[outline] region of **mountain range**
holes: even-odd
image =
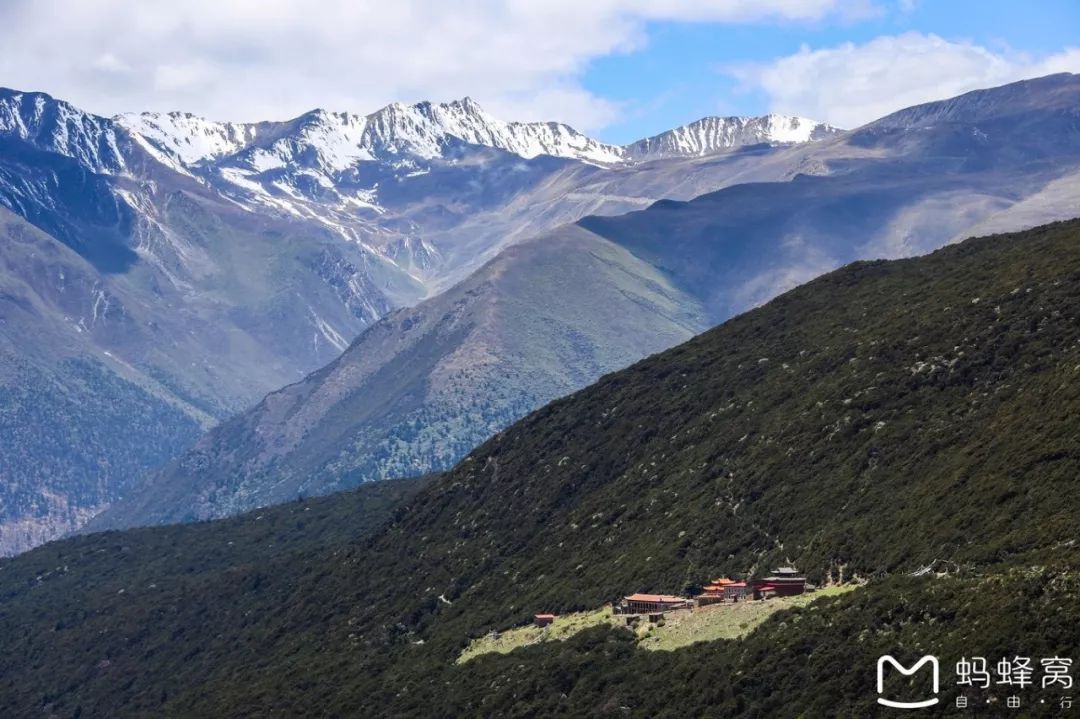
[[[391,105],[369,116],[318,110],[286,122],[218,123],[180,113],[97,116],[41,93],[0,90],[0,399],[5,410],[0,415],[0,552],[12,553],[70,531],[138,486],[147,470],[177,456],[208,428],[335,359],[362,330],[392,311],[440,294],[515,242],[593,213],[624,212],[666,197],[686,199],[722,186],[786,143],[828,137],[836,129],[794,117],[713,118],[625,147],[605,145],[557,123],[506,123],[493,118],[470,99],[446,104]],[[661,345],[655,342],[615,352],[604,370],[614,369]],[[689,336],[666,328],[667,343]]]
[[[60,540],[0,563],[0,710],[11,716],[596,716],[876,716],[875,663],[881,655],[941,658],[941,714],[953,712],[958,692],[985,706],[1006,689],[957,686],[943,676],[962,657],[1063,657],[1080,641],[1075,515],[1080,508],[1080,384],[1080,220],[964,241],[915,259],[853,263],[807,283],[692,339],[543,407],[482,444],[446,474],[404,484],[394,479],[339,496],[293,501],[227,520],[103,533]],[[646,651],[623,622],[460,664],[454,662],[471,639],[528,623],[534,613],[594,610],[632,591],[679,593],[717,574],[758,577],[779,563],[797,565],[814,584],[855,578],[853,591],[776,614],[743,639],[702,641],[673,651]],[[1060,716],[1059,705],[1040,706],[1034,685],[1023,695],[1030,716]]]
[[[752,148],[692,162],[698,168],[718,163],[731,171],[728,187],[685,201],[665,200],[619,216],[588,216],[515,243],[456,285],[414,307],[394,311],[362,333],[340,357],[303,380],[278,391],[203,436],[192,449],[88,524],[93,529],[212,518],[312,493],[331,492],[367,481],[448,468],[470,449],[530,411],[639,358],[672,345],[818,275],[853,260],[915,256],[981,231],[1017,229],[1074,214],[1080,183],[1080,77],[1066,74],[1026,81],[915,107],[820,141],[758,151]],[[657,168],[688,167],[668,161]]]

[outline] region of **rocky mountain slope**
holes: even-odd
[[[205,519],[291,499],[298,494],[324,493],[371,480],[407,476],[449,466],[514,418],[651,353],[684,341],[706,327],[707,320],[696,300],[672,286],[662,273],[615,245],[582,230],[511,247],[460,284],[417,307],[393,312],[368,330],[341,357],[302,381],[273,393],[252,409],[220,424],[143,489],[135,491],[89,525],[88,529]]]
[[[479,442],[534,408],[632,360],[663,348],[844,263],[862,258],[901,257],[929,251],[988,224],[1008,228],[1073,215],[1076,206],[1067,201],[1080,176],[1080,76],[1062,75],[1005,86],[907,110],[830,140],[765,154],[736,175],[742,183],[686,202],[664,201],[642,211],[611,217],[594,216],[524,241],[439,298],[392,315],[360,336],[338,361],[202,438],[193,450],[90,525],[101,528],[218,516],[288,498],[294,492],[330,492],[359,482],[446,468]],[[788,182],[746,182],[786,175]]]
[[[297,154],[305,154],[324,169],[339,170],[379,158],[406,158],[430,159],[445,155],[448,146],[464,144],[498,148],[527,159],[545,155],[601,164],[623,164],[685,156],[700,156],[745,145],[801,143],[822,139],[842,132],[837,128],[802,117],[771,114],[763,117],[709,117],[621,147],[597,141],[564,124],[553,122],[505,122],[491,115],[470,97],[447,103],[392,104],[367,116],[318,109],[288,122],[243,124],[214,122],[183,112],[127,114],[114,119],[145,144],[181,168],[215,164],[219,159],[244,153],[251,169],[279,168],[294,162]]]
[[[686,125],[636,142],[623,148],[623,156],[638,161],[683,156],[702,156],[733,147],[756,144],[801,143],[823,140],[840,133],[840,129],[804,118],[772,114],[762,117],[707,117]]]
[[[724,183],[720,174],[688,189],[676,190],[674,176],[651,188],[631,199],[614,187],[593,198],[601,203],[581,210],[564,195],[583,192],[580,182],[625,182],[643,162],[703,157],[750,145],[781,146],[820,140],[840,133],[839,129],[803,118],[784,116],[708,118],[626,146],[605,145],[563,124],[506,122],[492,116],[470,98],[448,103],[393,104],[367,116],[316,110],[286,122],[247,124],[217,123],[179,113],[126,115],[115,118],[144,148],[179,171],[193,175],[241,204],[316,220],[348,239],[361,239],[383,250],[431,288],[450,286],[515,238],[582,216],[586,211],[617,212],[663,197],[687,198]],[[552,181],[551,172],[571,167],[576,178],[546,191],[537,185]],[[480,193],[456,190],[452,202],[444,198],[451,185],[479,185]],[[515,201],[518,213],[504,205],[524,191],[528,202]],[[549,158],[535,167],[521,164],[521,159]],[[548,202],[568,207],[553,217]],[[541,228],[535,222],[538,206],[544,208]],[[579,161],[571,164],[550,162],[550,158]],[[468,252],[458,247],[469,236]],[[614,174],[595,170],[630,170]],[[476,152],[481,147],[502,152]]]
[[[354,713],[370,716],[686,716],[717,711],[729,716],[873,715],[875,702],[873,665],[882,653],[941,656],[943,669],[963,656],[1054,656],[1079,639],[1074,514],[1080,508],[1077,369],[1080,363],[1080,221],[964,242],[918,259],[856,263],[816,279],[691,340],[539,410],[475,450],[458,466],[398,505],[384,528],[365,537],[298,544],[321,525],[286,505],[231,522],[108,533],[52,543],[0,564],[0,704],[8,714],[223,716]],[[672,652],[641,652],[623,630],[595,630],[565,644],[542,645],[456,667],[453,660],[471,637],[526,621],[534,611],[580,611],[636,590],[675,592],[703,577],[765,570],[779,561],[795,563],[818,583],[841,572],[870,582],[845,597],[776,616],[744,640],[711,642]],[[279,529],[280,554],[260,543],[250,561],[222,548],[230,531],[254,531],[270,517]],[[198,560],[162,563],[152,547],[181,531]],[[950,567],[949,576],[904,576],[926,565]],[[951,708],[956,688],[943,680],[942,702]]]
[[[147,469],[169,460],[206,428],[334,359],[366,327],[393,309],[413,304],[464,277],[510,243],[591,212],[616,212],[645,206],[660,197],[690,197],[718,187],[775,149],[765,146],[696,158],[637,163],[563,125],[504,123],[468,100],[444,105],[393,105],[369,116],[315,111],[289,121],[248,124],[217,123],[178,113],[98,117],[41,93],[0,90],[0,349],[7,358],[0,384],[8,403],[5,424],[41,441],[21,442],[4,459],[0,500],[0,554],[16,551],[74,528],[127,491]],[[110,421],[96,425],[90,412],[72,412],[77,407],[117,407]],[[741,138],[724,136],[709,146],[737,146]]]

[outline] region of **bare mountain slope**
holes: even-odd
[[[49,441],[22,443],[24,451],[10,452],[0,478],[0,554],[16,551],[70,529],[124,494],[145,471],[174,457],[199,431],[335,359],[364,328],[394,309],[415,304],[458,282],[512,243],[589,214],[639,209],[662,197],[686,198],[715,189],[792,138],[740,151],[742,142],[770,142],[770,135],[716,136],[707,147],[724,152],[641,162],[558,123],[507,123],[492,117],[469,99],[447,104],[392,105],[368,116],[317,110],[287,121],[248,124],[215,122],[181,113],[98,117],[43,93],[0,90],[0,347],[13,353],[0,384],[20,432]],[[69,407],[123,407],[108,422],[109,433],[126,438],[114,451],[104,445],[92,412],[70,412]],[[134,391],[129,403],[116,398]]]
[[[644,210],[615,217],[592,216],[518,244],[445,295],[418,307],[408,323],[393,316],[361,337],[342,358],[378,356],[377,366],[353,374],[327,369],[284,393],[286,410],[262,416],[280,397],[229,423],[244,431],[210,433],[191,453],[151,480],[135,501],[105,514],[93,526],[104,527],[226,514],[288,497],[293,491],[322,492],[364,481],[449,466],[473,445],[538,406],[635,356],[639,358],[768,299],[853,259],[908,257],[937,248],[1024,203],[1034,205],[1016,218],[1041,222],[1076,213],[1067,203],[1040,203],[1036,200],[1072,181],[1080,167],[1080,76],[1059,75],[979,92],[905,111],[831,140],[769,154],[746,168],[739,178],[789,174],[786,182],[747,182],[684,202],[664,200]],[[656,289],[676,304],[677,313],[656,298]],[[492,275],[511,277],[485,292]]]
[[[341,357],[303,381],[268,395],[257,407],[218,426],[133,501],[122,502],[90,527],[205,519],[310,493],[321,493],[367,481],[416,473],[417,468],[445,467],[513,419],[643,356],[681,342],[706,327],[698,303],[675,288],[661,274],[616,245],[577,229],[545,239],[512,247],[462,283],[417,307],[394,312],[367,330]]]

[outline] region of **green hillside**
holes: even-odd
[[[131,488],[132,482],[142,474],[184,450],[197,439],[203,427],[182,408],[125,379],[97,361],[64,358],[52,367],[36,366],[3,347],[0,340],[0,480],[5,484],[0,502],[0,555],[14,554],[81,527],[93,510]]]
[[[302,538],[349,513],[280,526],[280,551],[259,543],[193,566],[149,560],[171,531],[198,547],[222,524],[113,533],[51,544],[0,565],[0,714],[66,716],[869,716],[874,706],[873,663],[881,653],[937,652],[946,662],[964,656],[1054,656],[1080,647],[1080,596],[1075,517],[1080,505],[1080,221],[969,241],[916,260],[852,264],[536,412],[475,450],[463,463],[399,504],[380,531],[305,545]],[[720,573],[761,573],[777,562],[794,562],[815,581],[840,576],[868,579],[864,589],[774,615],[744,639],[715,641],[666,652],[641,651],[627,631],[597,627],[564,641],[453,663],[472,638],[523,623],[534,611],[582,612],[631,591],[675,592]],[[905,576],[930,564],[950,575]]]

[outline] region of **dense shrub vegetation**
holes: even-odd
[[[326,516],[277,508],[273,533],[213,552],[232,527],[255,533],[270,509],[223,524],[99,535],[55,543],[0,565],[0,711],[13,715],[101,716],[868,716],[874,707],[873,664],[880,653],[937,652],[943,657],[1066,654],[1080,645],[1075,513],[1080,509],[1080,221],[1010,235],[972,240],[911,261],[859,263],[829,274],[668,352],[662,353],[538,411],[478,448],[454,470],[399,498],[383,528],[350,535],[326,528],[350,521],[349,499],[323,499]],[[631,590],[675,591],[718,573],[757,573],[780,561],[796,563],[818,582],[841,575],[869,578],[866,589],[774,617],[743,641],[704,644],[673,652],[637,652],[620,630],[588,631],[570,641],[452,665],[470,637],[523,621],[533,612],[587,609]],[[170,542],[194,553],[185,561],[152,560]],[[930,564],[951,570],[950,577],[904,575]]]
[[[92,512],[121,496],[144,474],[185,450],[198,436],[202,428],[190,415],[132,383],[126,382],[97,363],[85,360],[63,360],[52,374],[0,351],[0,481],[0,553],[13,553],[80,526]]]

